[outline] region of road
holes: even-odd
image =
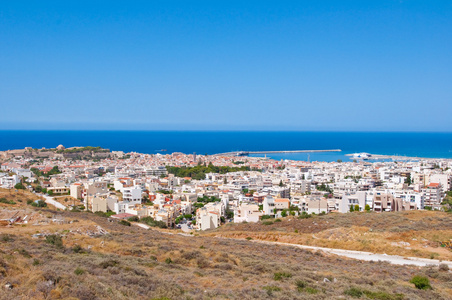
[[[66,209],[66,206],[54,200],[54,198],[46,195],[45,194],[41,194],[35,193],[35,194],[44,198],[45,198],[45,202],[54,206],[59,209],[64,210]]]

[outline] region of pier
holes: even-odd
[[[299,153],[310,153],[331,152],[340,152],[343,150],[339,149],[331,149],[327,150],[288,150],[268,151],[234,151],[216,154],[214,155],[221,156],[248,156],[251,154],[278,154]]]

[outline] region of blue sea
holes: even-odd
[[[29,147],[38,148],[54,148],[60,144],[66,147],[79,146],[98,146],[112,150],[131,151],[150,154],[180,152],[186,153],[211,154],[233,151],[305,150],[341,149],[343,152],[323,153],[273,154],[266,156],[278,160],[287,159],[308,161],[308,154],[311,161],[335,161],[339,158],[346,162],[351,159],[344,154],[359,152],[366,152],[374,154],[395,155],[435,158],[452,158],[452,133],[363,132],[264,132],[190,131],[18,131],[2,130],[0,134],[0,151]]]

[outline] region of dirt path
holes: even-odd
[[[367,261],[386,261],[392,264],[403,265],[425,266],[430,265],[434,265],[445,264],[452,268],[452,261],[442,261],[431,259],[420,258],[414,257],[406,257],[394,255],[381,254],[377,254],[369,252],[329,248],[310,246],[278,242],[273,242],[258,240],[251,240],[251,242],[266,244],[275,244],[296,247],[304,249],[315,250],[319,250],[324,252],[355,259]]]

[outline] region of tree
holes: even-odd
[[[370,207],[367,203],[365,206],[365,210],[368,212],[369,212],[371,208]]]
[[[284,186],[283,182],[284,181],[280,180],[279,186],[282,187]]]
[[[226,212],[226,216],[228,219],[232,219],[234,216],[234,212],[230,210],[227,210]]]
[[[406,178],[405,181],[405,182],[408,186],[412,184],[411,175],[412,174],[408,173]]]
[[[16,189],[25,189],[25,187],[22,183],[18,183],[13,187]]]
[[[354,208],[352,204],[350,207],[350,212],[353,212],[354,210]]]
[[[355,205],[354,210],[356,211],[360,211],[360,209],[359,205]]]
[[[227,184],[228,182],[226,176],[223,181],[224,184]]]
[[[283,217],[287,217],[287,212],[288,211],[284,210],[281,212],[281,216]]]
[[[337,162],[340,163],[342,162],[342,159],[338,159]]]

